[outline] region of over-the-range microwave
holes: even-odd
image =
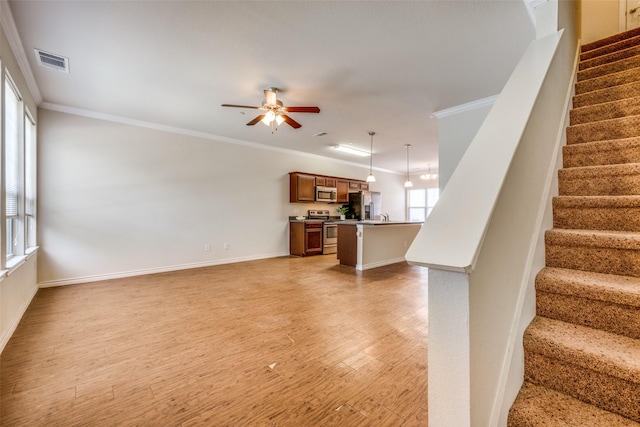
[[[332,203],[337,201],[337,188],[333,187],[315,186],[315,200],[318,202],[327,202]]]

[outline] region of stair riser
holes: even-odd
[[[615,34],[604,38],[587,43],[581,46],[581,52],[586,52],[594,50],[602,47],[620,42],[620,41],[635,37],[640,35],[640,27],[633,29]]]
[[[566,168],[590,166],[607,165],[633,163],[640,163],[640,141],[628,141],[630,142],[616,141],[613,142],[607,141],[605,142],[592,144],[589,146],[582,144],[565,145],[563,148],[563,166]]]
[[[625,85],[611,87],[609,88],[574,96],[573,99],[573,108],[577,108],[629,98],[640,96],[640,82],[636,82]]]
[[[580,54],[580,61],[582,61],[594,58],[605,55],[632,47],[637,46],[640,42],[640,36],[633,37],[627,38],[616,43],[609,44],[592,50],[586,51]]]
[[[547,243],[545,249],[546,265],[549,267],[555,267],[609,274],[624,275],[636,277],[640,277],[640,251],[629,249],[623,249],[594,246],[568,246],[554,245]]]
[[[640,423],[640,385],[622,379],[586,369],[568,362],[547,357],[533,352],[528,349],[525,340],[525,380],[562,392],[593,405],[622,415],[632,419]]]
[[[640,57],[630,57],[609,63],[579,71],[577,74],[577,81],[580,82],[586,80],[603,76],[609,74],[623,71],[637,67],[640,62]]]
[[[589,142],[609,140],[640,136],[640,117],[636,116],[622,118],[598,122],[572,126],[568,127],[566,132],[567,138],[567,144],[575,144]]]
[[[605,230],[614,231],[635,231],[640,232],[640,207],[605,208],[567,207],[554,207],[553,222],[554,228],[573,229]]]
[[[634,67],[634,69],[623,71],[625,72],[616,73],[576,83],[575,90],[576,95],[607,88],[626,84],[635,82],[640,80],[640,69]]]
[[[571,125],[583,124],[605,120],[620,118],[627,116],[640,115],[640,98],[636,97],[618,101],[613,103],[601,104],[580,109],[574,109],[570,111],[570,115]]]
[[[573,176],[569,173],[559,173],[558,185],[559,187],[559,194],[562,196],[595,196],[636,195],[640,194],[640,174],[610,175],[578,176]],[[566,169],[559,172],[572,172]]]
[[[536,314],[542,316],[598,329],[627,336],[633,338],[640,338],[640,312],[637,308],[624,305],[561,294],[536,291]]]
[[[611,53],[611,54],[598,57],[580,62],[578,69],[581,71],[615,62],[629,58],[640,54],[640,46],[635,46],[623,50]]]

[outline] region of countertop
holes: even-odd
[[[390,220],[392,221],[368,220],[361,221],[357,220],[336,220],[332,223],[347,225],[359,225],[370,226],[393,225],[411,225],[409,224],[422,225],[424,222],[408,221],[398,221]]]

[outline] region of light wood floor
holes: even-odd
[[[0,379],[0,425],[5,426],[423,426],[427,425],[427,269],[399,264],[358,273],[352,268],[338,265],[334,255],[301,258],[287,257],[40,290],[1,356]]]

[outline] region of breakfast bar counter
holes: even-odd
[[[336,221],[338,228],[338,236],[337,257],[342,265],[351,266],[359,270],[365,270],[391,264],[405,261],[405,254],[421,227],[423,222],[383,221]]]

